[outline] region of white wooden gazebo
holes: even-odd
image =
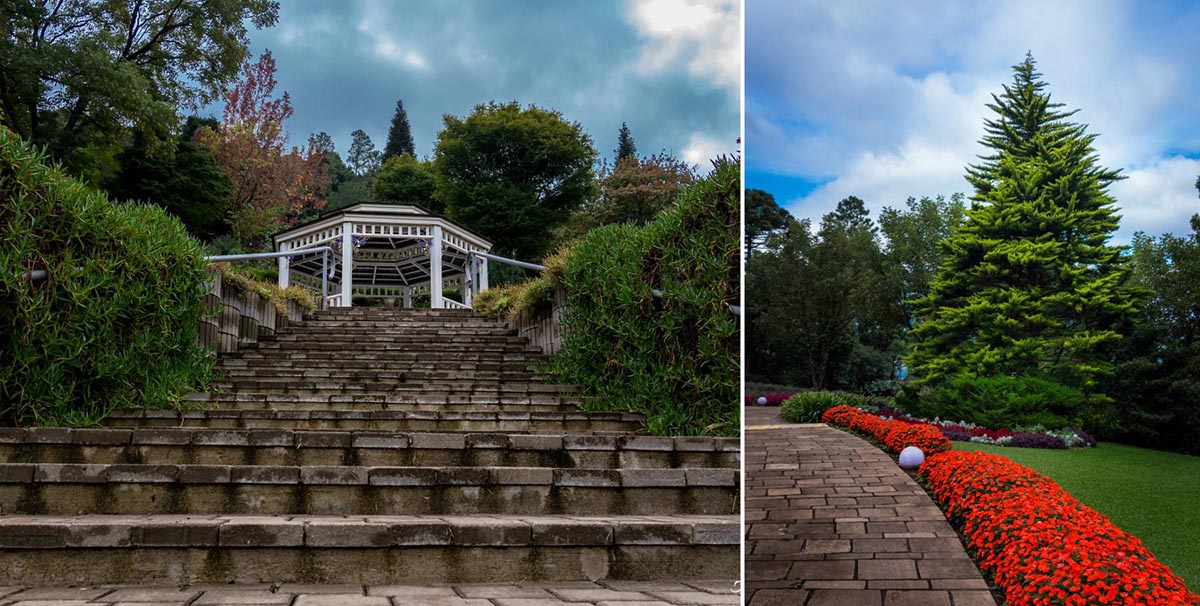
[[[489,252],[493,243],[474,232],[417,206],[407,205],[361,203],[323,214],[315,220],[276,234],[273,239],[275,250],[281,252],[327,246],[334,249],[333,264],[327,277],[331,287],[327,302],[330,307],[350,306],[354,297],[381,298],[392,304],[400,300],[404,307],[412,307],[414,296],[429,295],[431,308],[470,308],[471,293],[486,290],[488,280],[487,259],[470,255]],[[278,257],[280,287],[297,284],[320,290],[322,279],[322,254]],[[448,289],[461,292],[461,302],[443,295]]]

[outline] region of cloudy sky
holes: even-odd
[[[1128,178],[1112,187],[1124,218],[1117,240],[1126,241],[1134,231],[1188,232],[1188,217],[1200,211],[1195,182],[1200,172],[1200,125],[1194,105],[1200,97],[1200,3],[1146,0],[1004,1],[892,1],[756,0],[746,7],[746,136],[747,186],[768,190],[797,216],[820,217],[848,194],[863,198],[872,210],[902,204],[906,197],[970,192],[963,170],[983,149],[978,145],[990,96],[1011,80],[1011,68],[1031,50],[1053,98],[1081,111],[1074,117],[1099,135],[1096,145],[1102,165],[1121,169]]]
[[[255,56],[269,48],[276,59],[278,89],[290,92],[296,114],[288,124],[293,143],[303,143],[310,132],[327,131],[344,157],[353,129],[364,129],[379,149],[384,146],[396,99],[403,99],[419,156],[431,156],[444,114],[467,115],[476,104],[492,100],[520,102],[560,110],[567,119],[581,123],[602,157],[612,157],[620,124],[627,121],[642,155],[664,149],[704,167],[711,156],[736,151],[739,132],[741,61],[740,5],[734,0],[657,0],[633,2],[597,2],[581,0],[547,2],[338,0],[283,0],[278,25],[249,33]],[[219,116],[220,106],[207,108]]]

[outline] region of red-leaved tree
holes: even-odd
[[[278,98],[272,98],[275,87],[275,62],[268,49],[256,63],[244,64],[239,82],[226,93],[223,120],[216,130],[205,128],[197,132],[196,139],[210,147],[234,185],[228,204],[228,212],[233,234],[249,248],[261,246],[264,237],[277,228],[293,224],[297,219],[322,208],[326,204],[321,194],[328,189],[329,178],[322,161],[328,151],[311,136],[305,149],[288,145],[288,135],[283,123],[294,114],[287,91]]]

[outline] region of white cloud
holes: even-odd
[[[888,2],[883,0],[836,3],[813,0],[778,2],[764,0],[747,5],[747,156],[749,169],[829,182],[790,204],[794,213],[815,217],[833,208],[841,197],[857,194],[873,209],[898,204],[908,197],[969,191],[963,167],[975,161],[991,96],[1012,79],[1010,67],[1032,50],[1054,99],[1081,110],[1074,119],[1089,125],[1102,165],[1123,169],[1130,178],[1112,188],[1123,210],[1122,239],[1136,230],[1183,230],[1198,201],[1192,188],[1200,161],[1175,156],[1200,140],[1194,125],[1180,126],[1197,91],[1194,53],[1171,51],[1161,39],[1176,39],[1160,28],[1191,29],[1187,23],[1160,23],[1151,35],[1137,24],[1149,13],[1131,0],[1104,0],[1049,3],[1027,0],[1002,3]]]
[[[651,74],[673,69],[683,62],[691,75],[704,78],[734,94],[740,94],[742,60],[740,2],[735,0],[630,0],[628,18],[646,42],[637,66],[640,72]]]
[[[374,55],[391,63],[419,71],[430,71],[430,66],[425,56],[417,50],[399,43],[386,28],[381,6],[374,4],[368,4],[362,17],[357,24],[357,30],[365,36],[371,45]]]
[[[723,154],[729,154],[736,151],[736,141],[725,143],[700,133],[693,133],[690,138],[688,144],[682,153],[684,159],[687,163],[700,166],[702,171],[708,166],[710,160],[714,159]]]

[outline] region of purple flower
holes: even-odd
[[[1090,447],[1096,447],[1098,442],[1097,442],[1096,438],[1080,429],[1074,428],[1067,428],[1072,431]]]
[[[1017,433],[1010,437],[1007,446],[1012,447],[1034,448],[1057,449],[1068,449],[1066,443],[1059,437],[1047,434]]]
[[[953,441],[970,441],[972,436],[967,432],[943,429],[942,432],[945,437]]]

